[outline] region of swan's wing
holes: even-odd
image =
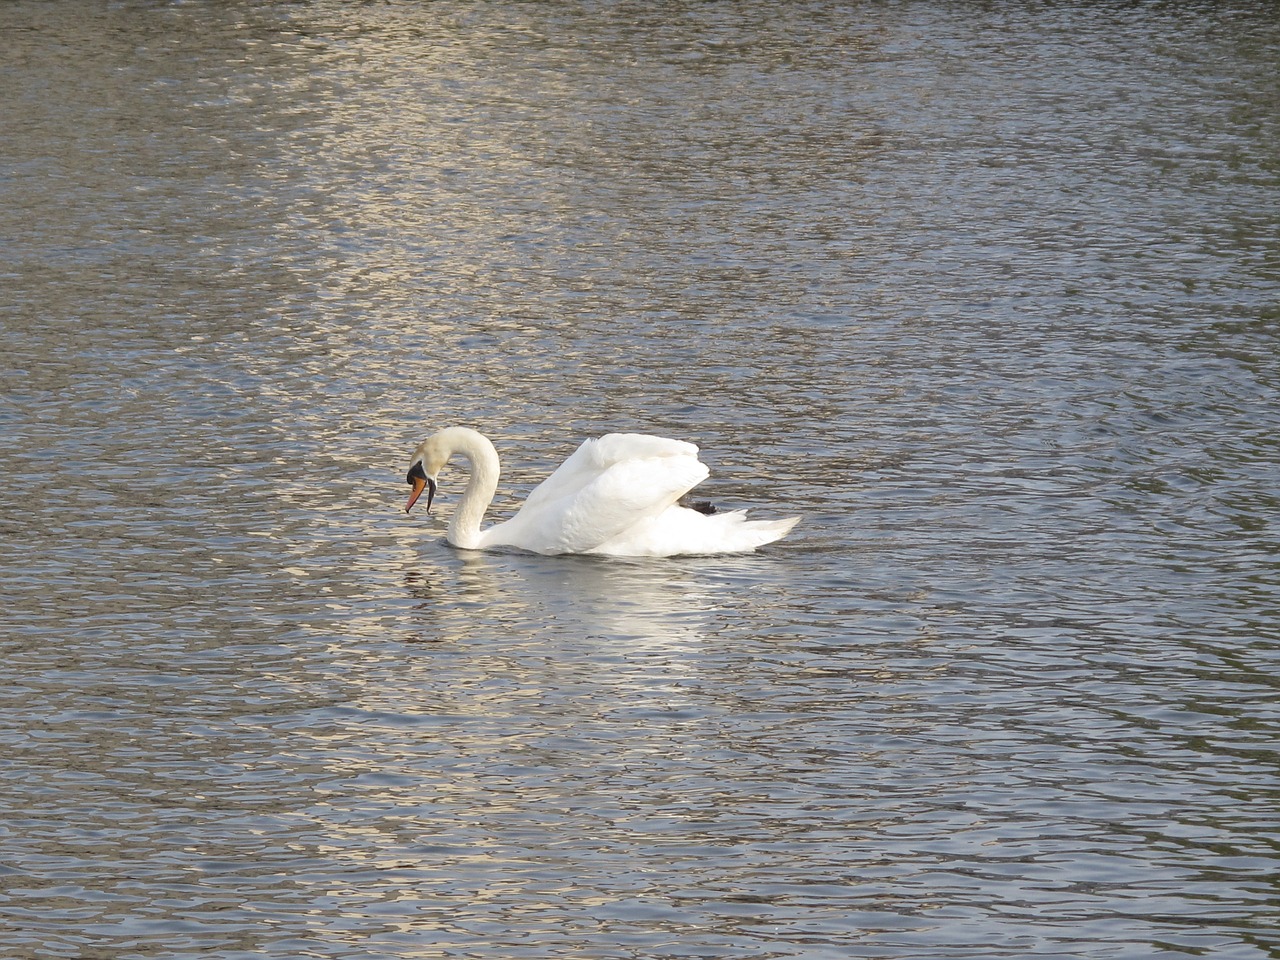
[[[697,459],[699,449],[692,443],[647,435],[615,433],[584,441],[569,458],[529,494],[522,509],[538,508],[541,504],[574,495],[613,466],[629,460],[678,457]]]
[[[696,459],[699,451],[697,446],[689,442],[649,435],[612,433],[592,441],[592,454],[600,463],[608,465],[630,459],[642,459],[668,457],[692,457]]]
[[[684,494],[708,476],[710,470],[694,456],[664,456],[655,458],[626,460],[614,464],[585,486],[564,504],[562,536],[572,552],[584,552],[617,536],[634,525],[664,512]]]
[[[511,545],[542,553],[583,553],[622,534],[627,529],[667,510],[677,499],[708,476],[708,468],[693,454],[683,453],[617,460],[600,470],[600,460],[590,460],[596,454],[613,452],[607,448],[603,451],[586,451],[590,468],[578,463],[561,478],[562,467],[532,494],[514,518],[485,532],[488,546]],[[582,447],[565,466],[582,452]]]

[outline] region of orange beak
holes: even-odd
[[[413,476],[412,481],[412,491],[405,509],[407,513],[411,510],[425,489],[428,493],[426,507],[428,513],[436,491],[436,483],[432,480],[423,476]]]

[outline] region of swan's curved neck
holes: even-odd
[[[467,429],[457,429],[456,434],[449,437],[449,445],[453,452],[464,457],[470,465],[470,476],[462,497],[449,523],[447,538],[453,545],[466,549],[478,549],[481,539],[480,523],[495,494],[500,474],[500,466],[497,453],[491,442],[480,433]]]

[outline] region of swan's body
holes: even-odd
[[[414,487],[406,512],[426,488],[428,511],[436,492],[438,472],[455,453],[467,459],[471,477],[448,526],[447,540],[465,549],[519,549],[542,554],[596,554],[616,556],[664,556],[747,552],[784,536],[797,523],[797,517],[773,521],[747,521],[744,511],[708,514],[678,505],[678,499],[708,476],[709,469],[698,460],[698,448],[691,443],[637,434],[611,434],[584,442],[552,475],[533,490],[515,517],[481,531],[480,522],[495,493],[499,477],[499,461],[495,448],[485,436],[470,428],[454,427],[441,430],[422,443],[413,455],[407,481]]]

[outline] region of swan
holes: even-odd
[[[716,513],[682,506],[676,501],[710,474],[694,444],[655,436],[616,433],[585,441],[564,463],[530,493],[515,517],[482,530],[479,525],[495,494],[500,472],[499,456],[489,438],[467,427],[448,427],[428,437],[414,451],[406,480],[413,488],[405,509],[408,513],[426,489],[428,512],[438,489],[438,473],[455,453],[470,463],[470,478],[448,526],[447,542],[464,549],[518,549],[546,555],[589,554],[627,557],[656,557],[747,552],[785,536],[800,518],[748,522],[743,511]]]

